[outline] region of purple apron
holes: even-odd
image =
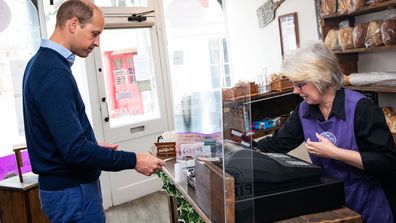
[[[365,172],[343,162],[332,159],[315,156],[310,154],[310,158],[314,164],[321,166],[326,174],[343,180],[346,199],[346,206],[362,215],[364,222],[371,223],[393,223],[392,213],[380,182],[377,178],[366,174]],[[313,141],[318,141],[315,132],[325,137],[338,147],[354,151],[358,151],[357,145],[354,132],[354,115],[357,102],[364,97],[362,94],[346,89],[345,90],[345,108],[346,120],[335,116],[323,122],[310,118],[303,118],[309,106],[304,100],[299,107],[299,116],[304,133],[305,141],[309,138]]]

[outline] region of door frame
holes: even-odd
[[[149,8],[134,8],[140,12],[154,10],[154,11],[151,15],[155,15],[155,30],[157,38],[158,53],[160,58],[159,67],[161,71],[162,85],[164,95],[167,125],[169,130],[174,129],[174,116],[172,94],[173,96],[171,84],[172,85],[170,73],[167,47],[165,35],[164,24],[165,24],[164,20],[162,2],[149,0]],[[98,141],[105,141],[104,128],[101,113],[101,101],[98,87],[97,72],[94,55],[92,54],[86,58],[87,83],[88,87],[90,103],[92,115],[92,126]],[[110,172],[102,172],[100,179],[101,183],[104,209],[107,209],[113,205],[110,181]],[[117,13],[125,14],[126,13],[131,13],[133,9],[129,8],[109,8],[101,8],[105,15],[113,15]]]

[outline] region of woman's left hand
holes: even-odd
[[[317,142],[313,142],[309,137],[305,144],[306,147],[309,153],[316,156],[324,157],[328,158],[332,158],[334,159],[336,151],[340,149],[332,143],[326,138],[317,133],[315,133],[319,141]]]

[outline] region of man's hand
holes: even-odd
[[[116,150],[118,148],[118,144],[113,144],[105,142],[99,142],[98,144],[103,147],[105,147],[109,149]]]
[[[144,153],[136,153],[136,163],[135,170],[144,175],[149,176],[153,174],[155,172],[161,169],[165,164],[165,163],[163,160],[159,159],[152,155]]]

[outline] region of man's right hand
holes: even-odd
[[[136,153],[136,161],[135,170],[138,172],[147,176],[149,176],[151,175],[162,168],[165,164],[165,163],[163,160],[159,159],[152,155],[144,153]]]

